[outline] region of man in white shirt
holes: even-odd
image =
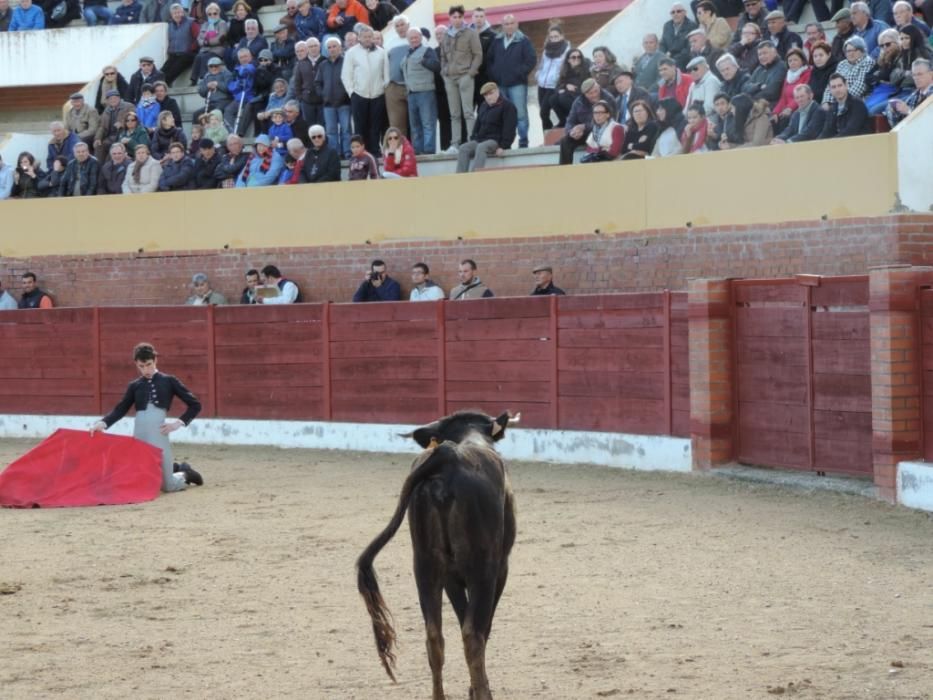
[[[18,308],[18,304],[15,298],[5,290],[2,289],[2,282],[0,282],[0,310],[15,310]]]
[[[445,299],[446,295],[441,287],[429,279],[429,269],[426,263],[420,262],[415,264],[412,268],[411,274],[413,286],[410,295],[410,301],[433,301]]]
[[[381,156],[381,140],[386,112],[385,97],[385,89],[390,80],[389,64],[385,50],[381,47],[376,45],[372,28],[365,25],[358,25],[359,43],[346,52],[341,77],[346,92],[350,95],[353,120],[356,131],[364,138],[367,151],[375,157]]]
[[[278,295],[274,296],[264,296],[261,292],[257,294],[257,303],[264,304],[280,304],[301,303],[301,298],[300,291],[297,285],[293,282],[282,277],[281,273],[277,267],[273,265],[266,265],[261,271],[265,287],[270,288],[274,287],[278,289]]]

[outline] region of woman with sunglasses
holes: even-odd
[[[416,155],[413,147],[397,128],[391,126],[386,132],[382,148],[384,156],[384,162],[383,177],[390,179],[394,178],[413,177],[418,177]]]
[[[138,116],[135,112],[130,112],[125,116],[123,125],[118,132],[117,138],[117,142],[122,143],[128,154],[133,154],[138,145],[144,145],[148,146],[150,142],[148,131],[139,121]]]
[[[207,61],[214,57],[223,58],[229,28],[227,23],[221,16],[221,7],[215,3],[211,3],[206,8],[204,21],[200,26],[197,42],[199,50],[195,58],[191,73],[190,85],[195,86],[200,79],[207,73]]]
[[[95,99],[94,105],[100,115],[107,107],[104,96],[111,90],[116,90],[125,101],[130,93],[130,87],[128,82],[117,69],[115,66],[109,65],[103,68]]]
[[[621,153],[626,129],[613,118],[611,105],[607,102],[600,99],[593,107],[593,124],[592,129],[586,140],[586,154],[582,157],[581,162],[587,163],[617,160]]]
[[[583,82],[590,77],[591,63],[579,49],[572,49],[567,54],[560,71],[555,91],[551,99],[551,107],[558,117],[557,128],[564,128],[565,124],[573,103],[581,93],[580,88]]]
[[[915,88],[909,66],[905,72],[899,61],[902,51],[899,39],[899,32],[894,29],[886,29],[878,36],[879,52],[877,60],[867,77],[868,84],[873,86],[864,99],[869,115],[873,116],[883,113],[889,100],[900,99],[907,96]]]

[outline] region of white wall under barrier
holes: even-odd
[[[919,212],[933,211],[933,168],[930,163],[933,159],[933,100],[927,99],[924,103],[897,126],[894,131],[897,135],[897,149],[898,185],[901,204],[911,210]]]
[[[610,47],[620,63],[630,66],[636,57],[642,53],[642,37],[648,33],[656,33],[660,38],[664,23],[670,19],[670,7],[672,3],[661,0],[635,0],[605,24],[585,41],[580,46],[586,56],[592,57],[593,48],[602,45]]]
[[[0,87],[19,87],[82,83],[99,74],[102,67],[113,62],[116,55],[130,48],[134,58],[144,54],[152,55],[160,64],[165,58],[166,33],[165,25],[144,24],[112,27],[70,28],[39,31],[9,32],[0,33]],[[127,75],[128,65],[120,67]],[[134,64],[132,70],[136,70],[139,64]]]
[[[47,135],[33,134],[11,133],[13,134],[0,134],[0,153],[4,162],[12,167],[16,167],[18,155],[24,152],[32,153],[40,163],[42,168],[45,169],[45,161],[49,137]]]

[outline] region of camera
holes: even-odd
[[[380,280],[381,278],[381,273],[377,272],[371,272],[370,275],[370,280],[373,281]]]

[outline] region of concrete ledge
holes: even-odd
[[[898,464],[897,481],[897,503],[909,507],[933,512],[933,464],[922,462],[902,462]]]
[[[687,472],[691,470],[690,439],[610,433],[513,428],[498,448],[506,459],[571,464],[591,464],[625,469]],[[194,422],[191,427],[174,433],[173,440],[179,443],[218,445],[267,445],[285,448],[325,449],[417,454],[418,448],[412,440],[398,435],[412,430],[416,426],[322,422],[234,420],[230,419],[205,419]],[[97,416],[63,416],[1,415],[0,420],[0,438],[45,438],[58,428],[87,429]],[[109,432],[129,436],[132,432],[132,420],[123,420]]]

